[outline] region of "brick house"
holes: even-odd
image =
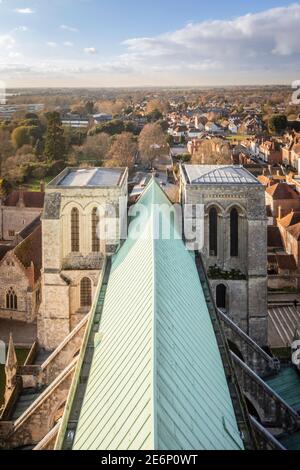
[[[263,141],[260,146],[259,148],[260,152],[260,156],[263,160],[265,162],[269,164],[281,164],[282,160],[282,154],[281,149],[279,143],[273,140],[271,141]]]
[[[278,183],[268,187],[267,187],[265,192],[266,198],[266,205],[270,207],[274,218],[281,218],[290,213],[293,208],[296,211],[300,210],[300,195],[292,188],[286,183]]]

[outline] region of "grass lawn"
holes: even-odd
[[[0,406],[2,405],[4,401],[5,381],[5,374],[4,365],[0,364]],[[17,349],[16,347],[16,353],[18,361],[20,365],[24,364],[26,358],[29,352],[29,349],[21,349],[23,348]]]

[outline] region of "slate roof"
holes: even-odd
[[[224,165],[183,165],[188,179],[188,184],[199,184],[203,183],[214,184],[260,184],[257,179],[242,166]]]
[[[113,259],[99,330],[101,342],[96,345],[73,446],[73,450],[145,450],[150,449],[165,450],[244,449],[239,432],[219,350],[193,255],[187,251],[181,238],[174,227],[169,211],[171,204],[153,178],[139,201],[145,210],[139,213],[130,227],[130,235]],[[157,213],[157,204],[163,205],[162,216],[172,234],[169,240],[164,239],[160,219]],[[136,236],[139,227],[141,232]]]

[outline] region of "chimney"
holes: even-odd
[[[20,189],[19,190],[19,197],[17,205],[19,207],[25,207],[24,198],[24,192],[22,188]]]

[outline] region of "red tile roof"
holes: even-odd
[[[278,224],[286,228],[295,225],[300,222],[300,211],[292,211],[291,213],[284,217],[280,219],[278,219]]]
[[[300,240],[300,223],[298,223],[288,228],[287,229],[290,235],[298,241]]]
[[[25,207],[34,208],[41,208],[42,210],[44,203],[44,199],[45,193],[41,192],[21,191],[19,191],[15,190],[10,193],[5,202],[5,206],[16,207],[20,202],[20,198],[24,197],[23,198],[24,205]]]
[[[279,183],[271,186],[266,189],[266,193],[270,195],[274,200],[293,199],[299,199],[300,201],[300,197],[288,184],[284,183]]]

